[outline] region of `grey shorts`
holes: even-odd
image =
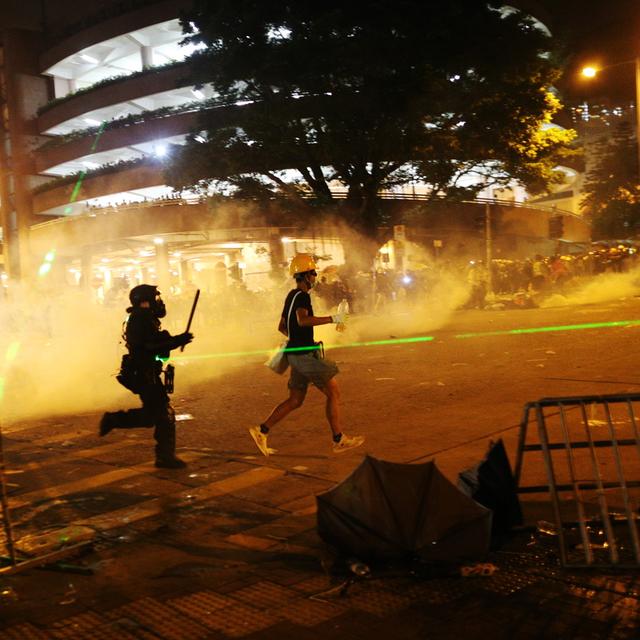
[[[318,350],[314,352],[296,355],[288,354],[288,359],[291,369],[291,373],[288,385],[288,389],[306,390],[310,383],[319,388],[323,388],[331,378],[333,378],[339,371],[338,367],[333,361],[321,358]]]

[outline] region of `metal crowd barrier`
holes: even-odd
[[[515,474],[519,494],[547,493],[551,500],[562,567],[640,568],[640,538],[638,530],[640,486],[640,434],[638,424],[640,413],[640,393],[545,398],[526,404],[520,428]],[[547,483],[540,483],[540,465],[535,466],[526,474],[534,477],[534,484],[522,484],[524,459],[532,458],[535,452],[542,457]],[[533,422],[538,429],[528,428]]]

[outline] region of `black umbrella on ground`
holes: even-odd
[[[365,560],[409,560],[418,559],[431,562],[453,562],[482,559],[490,548],[491,512],[463,494],[438,470],[434,462],[419,464],[405,464],[386,462],[367,456],[348,478],[329,491],[317,496],[318,531],[321,538],[343,553]]]
[[[502,439],[495,442],[491,442],[486,455],[478,464],[464,471],[459,474],[458,487],[464,493],[493,512],[492,529],[492,541],[494,548],[500,544],[514,527],[522,524],[523,518],[521,507],[518,496],[516,483]]]

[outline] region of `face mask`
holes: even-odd
[[[157,298],[152,305],[152,309],[154,314],[157,318],[162,318],[166,316],[166,307],[161,298]]]

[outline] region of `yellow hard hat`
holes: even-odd
[[[295,255],[292,259],[289,268],[290,275],[294,276],[295,274],[302,273],[309,271],[316,270],[316,264],[311,254],[301,253]]]

